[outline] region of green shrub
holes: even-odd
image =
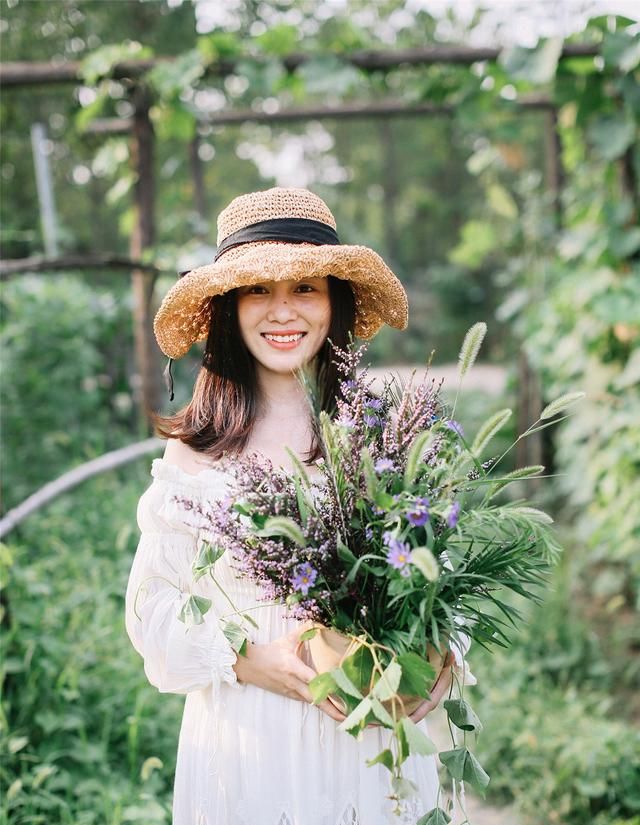
[[[127,468],[92,480],[25,522],[2,549],[6,578],[7,613],[2,670],[4,690],[0,768],[3,786],[8,789],[0,806],[0,821],[23,825],[38,823],[72,825],[118,825],[123,822],[170,823],[170,800],[182,697],[160,695],[146,682],[141,659],[132,648],[124,630],[124,596],[128,574],[138,536],[135,515],[136,500],[149,482],[147,458]]]
[[[0,335],[3,387],[3,478],[6,506],[11,507],[63,471],[110,450],[136,440],[136,415],[129,388],[129,372],[132,368],[132,324],[126,289],[101,290],[74,275],[18,277],[4,285],[2,296],[3,323]]]

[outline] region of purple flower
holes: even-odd
[[[379,416],[365,414],[363,417],[364,422],[370,427],[378,426],[381,422]]]
[[[336,419],[336,423],[346,428],[352,428],[355,426],[355,422],[352,417],[346,414],[342,414],[339,418]]]
[[[372,528],[368,525],[365,529],[365,538],[369,541],[373,540],[374,534]]]
[[[380,474],[387,471],[392,471],[396,468],[392,460],[388,458],[380,458],[375,464],[374,468],[376,473]]]
[[[376,410],[380,410],[382,407],[382,400],[377,398],[369,398],[366,403],[367,407]]]
[[[294,568],[294,577],[292,581],[293,588],[306,596],[310,588],[315,582],[317,578],[317,572],[307,561]]]
[[[406,576],[410,575],[409,560],[410,562],[410,546],[408,543],[399,541],[398,539],[394,539],[387,554],[387,561],[396,569],[400,571],[402,575]]]
[[[465,435],[462,426],[456,420],[450,419],[445,422],[446,427],[454,432],[461,437]]]
[[[406,517],[410,524],[415,527],[424,526],[429,519],[429,500],[426,498],[418,498],[415,502],[414,509],[406,513]]]
[[[452,528],[456,526],[458,521],[460,508],[460,503],[456,501],[452,504],[447,516],[447,527]]]

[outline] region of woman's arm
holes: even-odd
[[[134,647],[143,658],[147,679],[162,692],[186,693],[210,686],[217,687],[221,682],[236,683],[236,675],[233,669],[236,655],[223,633],[216,616],[212,610],[207,613],[202,624],[188,627],[178,616],[190,594],[205,595],[203,582],[194,583],[191,568],[198,540],[194,531],[167,520],[171,494],[175,492],[166,481],[156,479],[139,500],[137,516],[141,535],[130,573],[126,595],[126,629]]]

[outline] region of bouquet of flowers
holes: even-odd
[[[194,564],[195,576],[214,575],[215,563],[224,552],[232,555],[236,571],[261,585],[265,600],[285,602],[294,617],[308,622],[301,638],[306,658],[319,674],[309,685],[315,703],[330,697],[347,716],[339,727],[356,737],[367,725],[376,724],[391,730],[391,745],[370,762],[388,768],[397,809],[418,790],[401,772],[408,754],[434,754],[437,748],[408,716],[429,694],[455,647],[463,648],[463,634],[484,647],[508,645],[508,628],[517,628],[522,614],[501,595],[508,590],[534,601],[560,551],[549,528],[551,517],[522,500],[501,502],[497,496],[509,483],[542,474],[543,466],[525,467],[503,475],[497,470],[504,455],[483,461],[486,447],[512,414],[507,408],[492,416],[469,443],[451,412],[446,409],[434,379],[402,385],[398,378],[386,379],[382,392],[376,395],[366,369],[359,369],[365,347],[333,350],[342,383],[335,417],[318,411],[314,384],[304,374],[322,456],[318,463],[320,481],[310,478],[305,466],[291,453],[296,472],[275,471],[251,460],[236,464],[234,501],[213,502],[203,517],[203,533],[207,537]],[[463,745],[438,753],[454,783],[467,781],[483,795],[489,778],[466,743],[467,731],[477,734],[482,725],[464,696],[465,667],[454,669],[460,696],[444,702],[450,724],[465,732]],[[487,327],[477,323],[467,334],[460,354],[459,371],[461,380],[474,362]],[[538,419],[519,439],[546,426],[583,394],[574,392],[547,406]],[[252,619],[245,613],[226,625],[225,633],[240,654]],[[186,617],[196,621],[209,606],[203,597],[193,597],[185,605]],[[451,820],[439,806],[421,816],[418,825],[441,825]]]

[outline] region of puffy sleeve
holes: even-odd
[[[138,502],[137,519],[141,534],[129,577],[126,594],[126,629],[133,646],[142,657],[147,678],[160,692],[185,693],[206,688],[218,689],[221,682],[236,684],[236,675],[233,669],[237,656],[223,633],[213,607],[204,616],[204,623],[188,627],[177,617],[190,594],[207,596],[206,581],[194,582],[191,567],[197,547],[197,531],[184,521],[184,514],[172,500],[177,488],[170,481],[156,477]],[[183,493],[198,493],[187,488]]]

